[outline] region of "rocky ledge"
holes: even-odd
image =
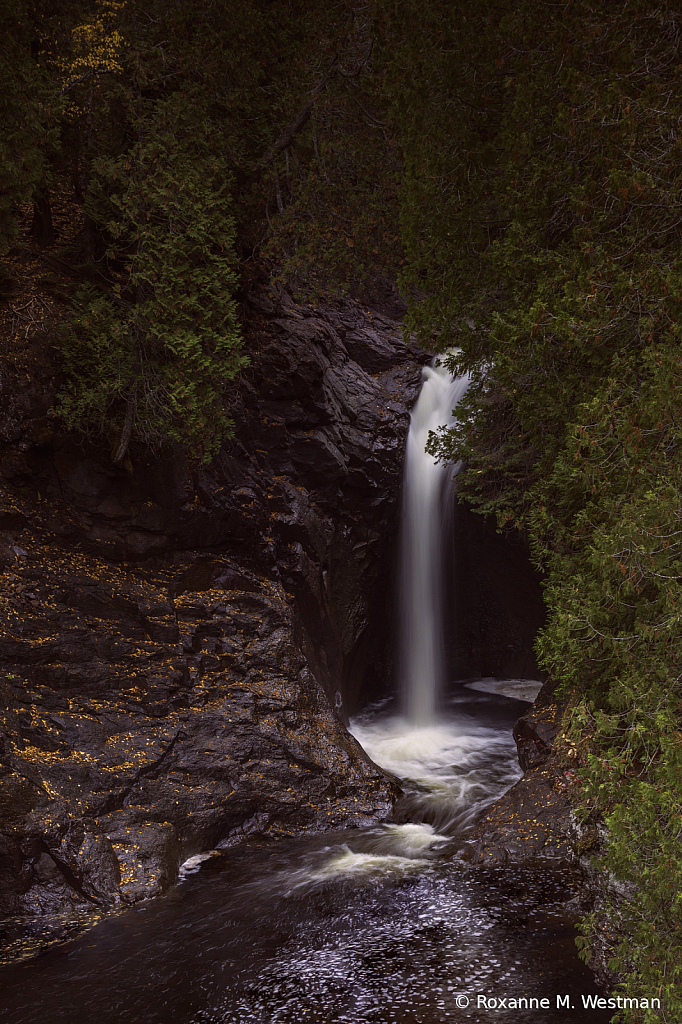
[[[556,742],[566,705],[556,699],[556,684],[549,679],[543,686],[531,708],[515,723],[514,730],[520,765],[524,772],[523,777],[489,808],[487,813],[477,824],[468,839],[464,854],[465,859],[473,864],[500,865],[537,861],[560,860],[575,862],[595,843],[594,829],[581,827],[573,811],[571,796],[582,783],[571,758],[571,748],[559,749]]]
[[[589,965],[605,990],[612,990],[624,980],[610,966],[616,945],[626,937],[620,918],[620,907],[633,896],[633,885],[619,880],[596,864],[594,858],[604,851],[607,829],[599,809],[594,805],[586,817],[577,817],[573,809],[578,802],[583,805],[581,769],[584,763],[582,753],[560,732],[567,704],[556,699],[556,684],[550,680],[544,684],[531,708],[515,723],[514,735],[524,775],[513,787],[490,807],[469,838],[463,857],[471,863],[480,865],[535,864],[559,863],[562,867],[578,868],[581,877],[580,912],[589,912]]]
[[[150,458],[134,451],[127,469],[115,469],[103,452],[55,433],[47,412],[60,379],[47,369],[31,378],[3,376],[0,535],[0,912],[14,916],[133,901],[159,893],[175,881],[180,863],[201,851],[251,838],[365,824],[388,816],[396,787],[367,757],[344,727],[361,691],[382,688],[390,672],[390,597],[404,441],[425,355],[403,344],[399,326],[351,300],[334,308],[301,306],[288,297],[254,295],[243,309],[251,365],[231,403],[236,435],[208,468],[194,466],[176,451]]]

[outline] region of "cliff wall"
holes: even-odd
[[[350,300],[331,309],[253,295],[243,308],[251,365],[233,398],[236,437],[208,468],[193,466],[175,451],[138,459],[127,470],[114,468],[105,453],[55,434],[47,410],[60,379],[47,371],[4,380],[1,531],[0,910],[13,915],[140,898],[161,892],[176,879],[179,863],[201,850],[246,839],[369,823],[389,814],[396,786],[365,755],[343,726],[361,696],[384,689],[390,673],[392,586],[403,448],[425,354],[404,345],[398,325]]]

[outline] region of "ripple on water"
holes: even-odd
[[[350,725],[351,732],[375,762],[401,779],[406,795],[397,809],[397,815],[419,822],[430,822],[440,831],[454,834],[471,825],[487,806],[500,796],[521,777],[515,744],[510,731],[478,725],[465,717],[445,719],[432,727],[413,727],[401,716],[388,715],[355,719]]]
[[[193,1024],[244,1024],[250,1020],[272,1024],[296,1024],[306,1020],[335,1024],[443,1024],[447,1021],[482,1023],[491,1017],[476,1010],[476,993],[550,998],[555,1006],[555,992],[590,990],[589,972],[577,961],[572,930],[562,911],[574,881],[552,872],[460,871],[455,874],[442,862],[429,872],[390,881],[386,875],[361,888],[337,875],[318,900],[306,903],[305,923],[292,927],[297,912],[293,906],[287,940],[273,955],[240,972],[217,1002],[193,1016]],[[537,1024],[538,1013],[495,1013],[497,1024]],[[577,1024],[581,1017],[564,1010],[542,1014],[542,1021]],[[458,1002],[464,993],[471,997],[471,1007],[464,1010]]]
[[[421,1024],[490,1024],[491,1014],[480,1015],[474,1005],[479,994],[554,998],[561,993],[597,991],[593,977],[576,956],[573,923],[580,889],[567,869],[470,869],[454,856],[467,823],[520,776],[510,727],[493,729],[460,716],[431,729],[412,729],[397,716],[354,721],[352,730],[372,758],[402,778],[407,795],[402,804],[405,821],[258,846],[195,855],[183,864],[184,882],[165,897],[111,917],[70,946],[67,955],[52,954],[0,970],[4,1024],[35,1024],[49,1007],[50,1024],[119,1024],[123,1019],[155,1024]],[[584,1012],[542,1011],[542,1024],[584,1024]],[[494,1013],[496,1024],[538,1024],[538,1012]],[[590,1024],[605,1024],[611,1014],[592,1011]],[[461,996],[471,997],[471,1006],[463,1009]]]

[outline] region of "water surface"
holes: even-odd
[[[526,705],[494,695],[464,691],[456,697],[443,721],[431,731],[414,729],[394,715],[374,711],[352,727],[371,753],[395,772],[410,779],[396,823],[234,849],[189,866],[184,880],[164,897],[108,917],[82,936],[27,960],[0,968],[0,1003],[2,1024],[291,1024],[312,1020],[324,1024],[439,1024],[446,1022],[607,1022],[609,1012],[581,1010],[581,995],[599,992],[592,975],[576,956],[574,923],[580,903],[579,879],[563,865],[531,870],[469,868],[458,853],[475,814],[519,775],[510,726]],[[476,1007],[479,998],[548,998],[551,1009],[501,1011]],[[556,1009],[556,995],[570,994],[576,1010]]]

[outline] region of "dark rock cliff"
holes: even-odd
[[[583,827],[572,809],[581,783],[576,751],[560,732],[568,703],[558,700],[556,683],[550,679],[545,682],[533,704],[515,724],[513,731],[523,775],[519,781],[489,807],[468,838],[464,858],[473,864],[502,865],[532,861],[556,860],[576,863],[595,843],[594,826]]]
[[[520,536],[504,536],[497,532],[496,523],[475,513],[466,504],[458,503],[454,507],[453,526],[454,538],[452,566],[448,574],[451,627],[446,638],[455,678],[485,677],[542,679],[533,650],[534,640],[546,617],[540,575],[530,563],[526,544]]]
[[[231,404],[236,436],[208,468],[192,466],[176,452],[136,460],[131,472],[115,469],[104,455],[53,433],[48,411],[55,383],[48,370],[28,380],[4,381],[0,571],[0,690],[0,911],[18,914],[152,896],[174,882],[180,862],[199,851],[245,838],[363,824],[388,815],[396,787],[365,755],[343,726],[360,697],[384,688],[390,672],[392,583],[403,446],[425,355],[404,345],[397,324],[350,301],[331,309],[253,296],[245,306],[245,328],[252,362]]]
[[[138,899],[164,891],[177,877],[179,863],[198,852],[255,838],[367,824],[389,816],[397,787],[363,752],[344,726],[361,702],[389,692],[393,680],[394,588],[403,450],[426,353],[404,344],[398,324],[354,301],[314,307],[256,292],[242,306],[250,364],[231,397],[235,435],[209,467],[194,465],[176,451],[149,456],[133,451],[129,469],[115,469],[105,451],[56,433],[49,412],[60,377],[48,358],[25,374],[0,368],[0,913],[17,916]],[[526,558],[465,509],[455,511],[457,542],[452,606],[460,626],[450,639],[452,675],[531,674],[530,646],[541,615],[538,585]]]

